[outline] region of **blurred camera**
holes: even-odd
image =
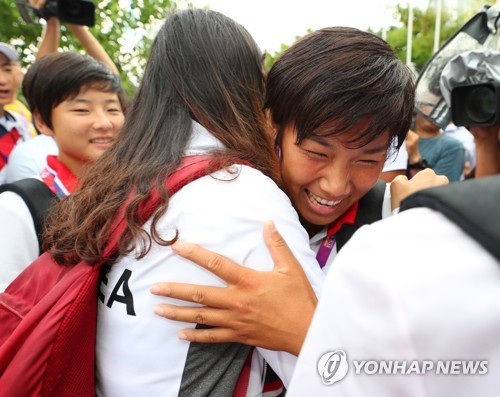
[[[470,127],[486,127],[494,125],[500,122],[500,82],[495,81],[485,83],[464,85],[453,88],[451,92],[451,103],[452,119],[455,125]]]
[[[53,16],[64,22],[77,25],[94,26],[95,20],[95,7],[92,0],[47,0],[43,8],[38,9],[30,5],[27,0],[17,0],[16,4],[22,18],[27,23],[37,24],[41,18],[46,20]]]
[[[419,75],[416,85],[416,110],[422,115],[440,128],[445,129],[451,120],[456,125],[468,127],[478,126],[483,127],[491,126],[500,121],[500,96],[500,2],[492,6],[485,6],[459,29],[455,34],[446,41],[427,63]]]

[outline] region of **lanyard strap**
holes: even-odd
[[[331,253],[336,243],[336,239],[335,235],[341,228],[345,224],[354,224],[356,218],[359,201],[358,200],[338,219],[328,226],[327,235],[322,239],[321,244],[317,253],[316,258],[321,268],[324,268]]]
[[[336,240],[335,235],[331,234],[333,235],[326,236],[322,241],[316,256],[316,258],[321,268],[324,268],[330,255],[332,251],[335,246]]]

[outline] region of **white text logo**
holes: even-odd
[[[346,351],[340,350],[327,352],[318,359],[317,369],[322,381],[326,385],[331,385],[343,379],[347,374],[350,365],[355,369],[351,372],[355,375],[423,375],[430,373],[437,375],[461,375],[465,376],[484,375],[488,373],[490,363],[486,360],[352,360],[348,363]]]
[[[368,375],[379,374],[387,374],[391,375],[396,374],[408,375],[415,374],[424,374],[431,372],[437,375],[485,375],[488,371],[488,361],[484,360],[480,361],[450,360],[443,360],[433,361],[429,360],[417,361],[399,361],[395,360],[383,361],[360,361],[352,360],[355,370],[356,375],[363,373]]]

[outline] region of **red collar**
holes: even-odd
[[[327,237],[333,235],[339,231],[343,224],[354,224],[356,217],[358,208],[359,200],[358,200],[339,218],[328,226]]]

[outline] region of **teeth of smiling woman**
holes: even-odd
[[[92,143],[96,143],[100,144],[105,143],[109,143],[113,141],[113,139],[111,138],[96,138],[91,140]]]
[[[310,199],[311,199],[315,202],[324,206],[331,207],[336,205],[340,203],[342,201],[340,200],[327,200],[315,195],[312,193],[308,191],[307,192],[307,193]]]

